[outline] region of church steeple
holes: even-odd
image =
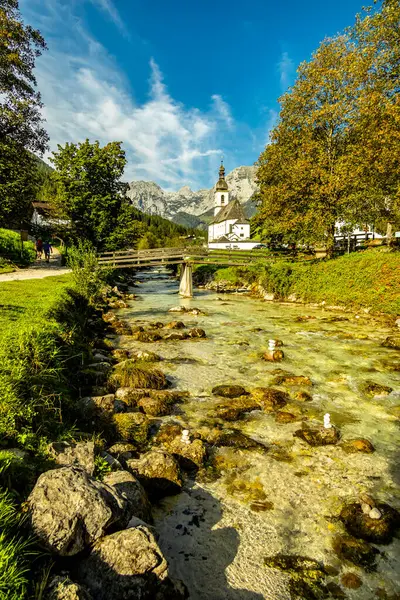
[[[223,164],[223,160],[221,160],[221,164],[219,170],[219,179],[216,185],[215,190],[214,215],[215,216],[219,213],[221,209],[229,203],[229,194],[228,187],[227,183],[225,179],[225,169]]]

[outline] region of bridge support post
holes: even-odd
[[[179,295],[186,298],[190,298],[193,297],[193,281],[192,276],[193,268],[191,264],[187,263],[183,263],[181,266],[181,274],[179,291]]]

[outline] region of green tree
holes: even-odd
[[[67,143],[64,147],[58,145],[58,152],[54,152],[51,160],[55,167],[53,177],[57,187],[57,195],[56,202],[65,217],[71,220],[71,231],[74,238],[90,241],[98,250],[109,247],[108,242],[110,236],[121,224],[121,211],[124,205],[124,199],[127,185],[121,181],[126,162],[125,153],[121,147],[121,142],[113,142],[101,147],[99,142],[91,143],[87,140],[78,144]]]

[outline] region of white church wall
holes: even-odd
[[[227,191],[218,191],[216,192],[215,193],[215,199],[214,216],[215,216],[219,213],[222,208],[226,206],[229,202],[229,192]]]

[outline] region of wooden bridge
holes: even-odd
[[[103,267],[116,268],[130,268],[157,267],[175,264],[182,264],[180,290],[180,295],[191,298],[193,294],[192,275],[192,264],[209,264],[229,266],[246,266],[250,263],[267,257],[265,250],[253,250],[249,251],[232,249],[222,250],[212,250],[202,247],[179,247],[177,248],[160,248],[136,251],[130,250],[110,252],[106,252],[99,255],[99,265]]]

